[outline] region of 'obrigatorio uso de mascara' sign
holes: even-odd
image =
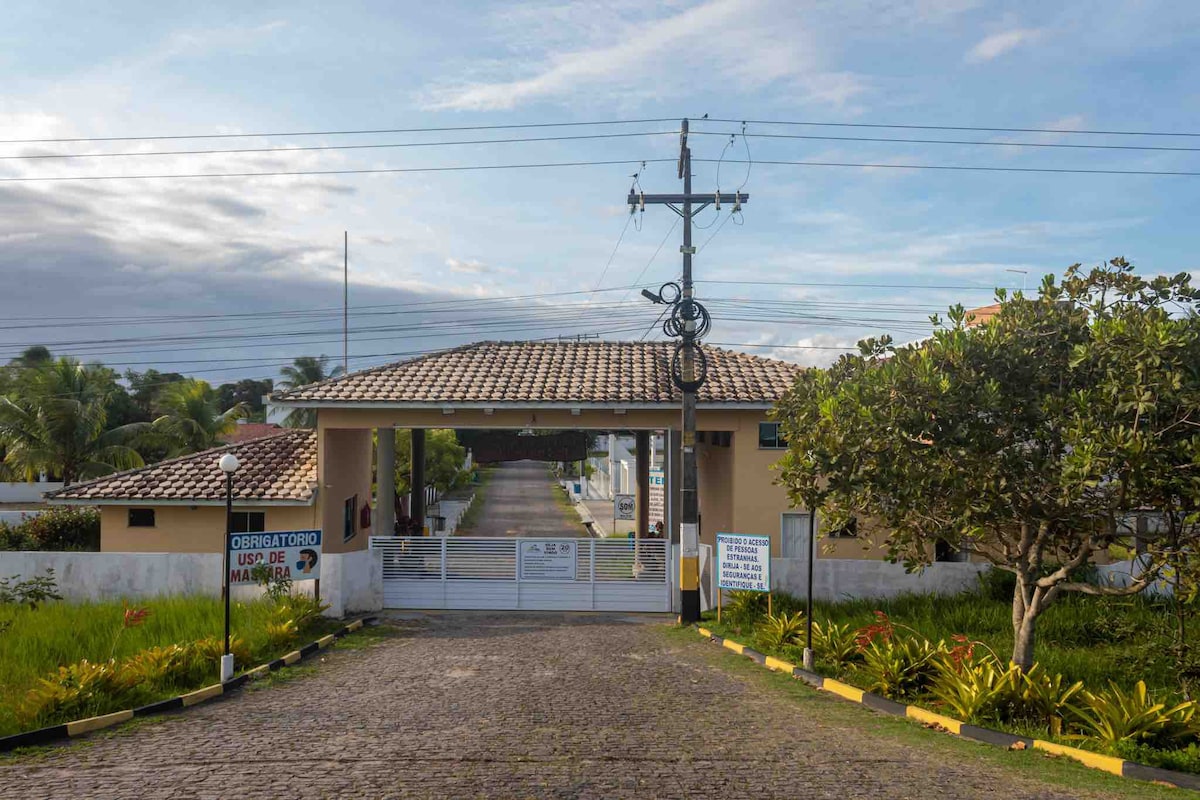
[[[257,564],[265,564],[271,572],[271,577],[295,581],[319,579],[320,573],[322,530],[299,530],[232,534],[229,539],[230,584],[250,584],[258,582],[251,572]]]

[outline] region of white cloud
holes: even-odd
[[[1037,29],[1019,28],[991,35],[978,42],[965,56],[965,60],[969,63],[979,63],[992,60],[1022,45],[1037,39],[1043,33]]]
[[[445,258],[445,264],[453,273],[479,274],[491,273],[492,269],[481,261],[470,259],[464,260],[451,257]]]
[[[778,84],[805,100],[839,106],[863,90],[863,82],[852,73],[827,67],[817,39],[793,12],[787,21],[780,18],[792,11],[790,5],[766,0],[710,0],[674,14],[649,20],[615,21],[610,25],[574,29],[585,39],[572,47],[557,37],[547,37],[551,43],[533,67],[520,76],[495,78],[496,70],[507,64],[527,62],[525,58],[474,66],[479,77],[428,87],[421,98],[428,109],[491,110],[511,109],[541,100],[583,96],[594,102],[597,92],[632,98],[657,98],[695,87],[697,71],[747,91]],[[511,49],[531,50],[529,30],[513,34]]]

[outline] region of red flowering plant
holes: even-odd
[[[121,636],[124,630],[135,627],[141,626],[151,614],[150,608],[141,608],[129,606],[127,602],[123,600],[123,615],[121,627],[117,629],[113,642],[110,654],[110,659],[115,657],[115,652]]]
[[[890,643],[895,635],[895,627],[886,613],[879,610],[873,611],[876,622],[860,628],[856,632],[856,644],[860,652],[865,650],[877,639],[885,643]]]

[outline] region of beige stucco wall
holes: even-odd
[[[338,553],[366,549],[373,527],[363,527],[355,520],[356,533],[349,541],[344,541],[344,504],[347,499],[357,495],[359,511],[372,503],[372,485],[373,441],[371,428],[353,429],[329,428],[321,426],[318,437],[318,517],[322,522],[324,552]],[[374,507],[370,521],[374,522]]]
[[[218,553],[222,552],[226,523],[224,506],[188,506],[141,504],[101,506],[101,551],[106,552],[166,552],[189,553],[209,552]],[[317,527],[317,516],[314,506],[250,506],[234,505],[235,511],[260,511],[265,513],[265,530],[303,530]],[[155,508],[155,527],[128,527],[128,513],[130,508]]]
[[[734,526],[733,465],[732,448],[699,442],[696,447],[698,479],[697,483],[701,524],[701,543],[715,546],[717,532],[740,532]]]

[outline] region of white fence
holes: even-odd
[[[979,573],[989,568],[988,564],[963,562],[936,562],[919,573],[907,573],[901,564],[862,559],[839,559],[818,557],[813,564],[813,592],[816,599],[833,602],[854,598],[882,599],[905,594],[928,594],[953,595],[977,587]],[[807,594],[807,560],[771,558],[772,589],[798,596]]]
[[[370,548],[382,553],[383,601],[387,608],[542,610],[671,611],[672,601],[668,544],[662,540],[630,540],[436,537],[371,537]]]

